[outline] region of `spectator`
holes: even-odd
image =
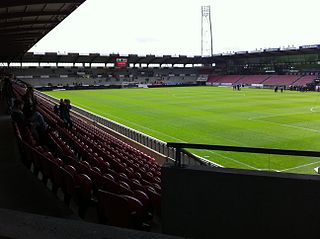
[[[72,124],[73,126],[70,116],[70,112],[71,106],[70,101],[69,99],[65,99],[64,102],[64,110],[63,119],[67,126],[67,127],[72,128]]]
[[[65,107],[64,100],[62,99],[60,99],[59,106],[59,115],[61,119],[64,119]]]
[[[25,94],[22,96],[23,104],[24,102],[23,112],[26,118],[27,119],[28,119],[32,116],[36,109],[37,101],[36,97],[34,95],[34,91],[32,87],[28,87]]]
[[[36,111],[34,111],[29,119],[30,120],[31,130],[32,133],[37,142],[42,145],[48,146],[50,145],[50,141],[48,137],[48,133],[49,127],[47,123],[45,121],[43,117],[40,112]]]
[[[55,114],[59,115],[59,107],[56,103],[53,108]]]
[[[22,111],[23,102],[21,100],[17,99],[14,102],[11,113],[11,117],[14,122],[16,122],[20,130],[21,129],[25,128],[29,125],[28,124]]]

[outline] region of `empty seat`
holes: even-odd
[[[143,210],[143,205],[139,200],[132,197],[118,195],[110,192],[99,190],[97,195],[98,199],[98,211],[101,221],[110,225],[121,227],[132,228],[142,228],[142,218],[140,217]]]
[[[84,219],[87,208],[91,205],[92,193],[93,185],[91,180],[87,175],[83,174],[79,174],[78,176],[77,174],[77,183],[79,186],[79,187],[76,192],[76,198],[78,203],[79,209],[79,216]]]

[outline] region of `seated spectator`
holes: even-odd
[[[32,87],[28,87],[25,94],[22,97],[22,99],[24,103],[23,112],[26,118],[27,119],[28,119],[32,116],[35,111],[37,103],[37,100],[35,96],[34,95],[34,91]]]
[[[59,115],[59,107],[56,103],[53,108],[55,114]]]
[[[28,121],[26,120],[24,115],[22,111],[23,102],[21,100],[17,99],[14,102],[11,112],[11,119],[16,123],[18,127],[22,137],[23,137],[26,135],[28,126],[29,126]]]
[[[30,117],[29,119],[31,127],[31,131],[34,137],[38,143],[42,145],[49,146],[50,144],[49,139],[47,134],[48,134],[49,129],[50,129],[48,125],[45,121],[43,116],[42,116],[40,112],[36,111],[34,111]]]
[[[11,117],[13,121],[14,121],[18,124],[19,128],[22,127],[26,127],[28,124],[22,111],[23,103],[21,100],[17,99],[14,102],[11,113]]]

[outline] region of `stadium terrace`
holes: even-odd
[[[81,5],[85,0],[5,0],[0,3],[0,42],[3,47],[0,53],[0,130],[0,191],[1,195],[0,206],[0,237],[9,238],[67,238],[186,238],[259,237],[309,238],[318,236],[320,220],[319,192],[320,140],[319,96],[320,86],[320,44],[222,53],[208,56],[139,55],[60,53],[51,52],[35,53],[27,51]]]

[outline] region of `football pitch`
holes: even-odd
[[[72,104],[123,124],[159,139],[168,142],[181,142],[238,146],[273,148],[320,151],[320,93],[312,92],[299,92],[287,91],[276,93],[272,90],[260,89],[243,89],[239,91],[233,91],[232,88],[208,87],[188,87],[141,89],[89,90],[55,91],[45,93],[56,98],[69,98]],[[200,150],[189,150],[192,152],[226,167],[235,168],[243,168],[257,170],[270,170],[284,172],[313,174],[315,167],[320,166],[320,158],[270,155]]]

